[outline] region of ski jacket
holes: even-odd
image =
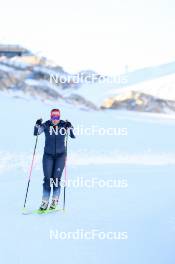
[[[60,121],[56,126],[54,125],[53,124],[51,120],[49,120],[39,125],[36,124],[34,127],[34,134],[35,136],[39,135],[44,132],[45,134],[45,142],[44,153],[50,154],[54,155],[66,152],[66,148],[65,143],[66,131],[68,134],[71,138],[75,138],[75,136],[73,132],[73,128],[72,124],[71,127],[67,129],[66,128],[66,121],[60,120]]]

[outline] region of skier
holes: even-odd
[[[43,158],[43,171],[44,175],[43,184],[43,189],[42,202],[40,206],[39,210],[47,210],[49,204],[49,200],[51,191],[51,185],[53,185],[53,190],[52,201],[50,205],[49,209],[56,209],[58,202],[60,194],[60,190],[61,188],[60,183],[63,170],[65,166],[66,157],[67,153],[66,152],[65,139],[67,132],[71,138],[75,138],[73,131],[73,127],[71,123],[67,121],[60,120],[60,109],[52,109],[50,113],[51,119],[43,123],[41,118],[37,120],[34,128],[34,136],[40,135],[43,131],[45,134],[45,144]]]

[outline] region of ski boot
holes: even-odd
[[[50,210],[54,210],[57,209],[58,203],[58,199],[57,198],[53,198],[49,208]]]
[[[42,211],[47,210],[49,202],[50,201],[42,200],[41,206],[40,206],[39,210]]]

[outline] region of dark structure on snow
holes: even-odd
[[[0,57],[5,56],[9,58],[17,56],[27,55],[31,54],[28,50],[18,45],[0,45]]]

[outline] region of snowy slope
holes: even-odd
[[[134,85],[124,86],[121,89],[120,86],[116,83],[94,83],[89,86],[88,84],[84,84],[76,93],[82,96],[88,100],[92,102],[99,107],[103,104],[106,99],[114,97],[117,95],[121,95],[127,93],[125,92],[133,91],[137,91],[157,97],[166,100],[174,100],[175,102],[175,74],[171,74],[166,76],[160,77],[156,79],[144,81]]]
[[[175,102],[175,74],[171,74],[171,75],[164,76],[157,79],[146,81],[142,83],[135,85],[131,85],[133,86],[119,89],[114,89],[110,91],[111,94],[115,94],[121,93],[132,90],[135,91],[139,91],[145,93],[150,94],[156,97],[163,99],[170,100],[174,100]]]
[[[175,200],[174,187],[175,181],[174,174],[175,152],[174,135],[175,123],[173,117],[168,117],[164,115],[136,114],[123,111],[116,112],[108,110],[104,112],[94,112],[82,111],[61,101],[57,104],[53,103],[44,104],[40,101],[34,100],[12,98],[0,93],[0,118],[3,125],[1,129],[0,160],[0,201],[3,212],[1,218],[1,262],[7,264],[11,263],[18,264],[41,263],[46,264],[54,262],[66,263],[100,263],[147,264],[164,263],[173,264],[174,260]],[[79,188],[71,187],[67,189],[67,210],[65,214],[61,213],[41,216],[37,215],[23,216],[21,212],[23,203],[29,167],[35,139],[32,135],[34,121],[41,116],[45,120],[49,118],[49,110],[53,107],[58,107],[62,109],[62,118],[71,120],[75,127],[79,125],[86,127],[93,125],[106,128],[110,127],[127,128],[128,136],[77,136],[76,140],[69,140],[68,151],[68,177],[75,180],[81,177],[85,180],[95,178],[99,180],[122,180],[127,182],[127,186],[114,188]],[[50,230],[67,231],[75,231],[79,229],[89,231],[94,228],[104,232],[114,231],[119,232],[127,232],[128,239],[120,240],[77,240],[50,240],[49,235]],[[28,207],[37,208],[40,202],[42,177],[41,162],[44,141],[44,137],[40,135],[37,151],[37,156],[29,193]]]

